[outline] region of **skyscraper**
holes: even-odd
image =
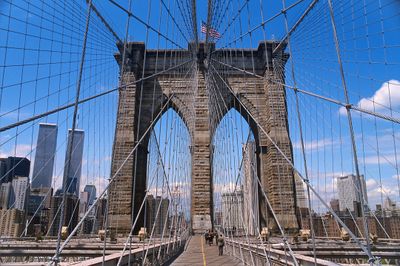
[[[27,194],[29,185],[30,162],[27,158],[19,157],[9,157],[3,161],[5,164],[4,172],[3,186],[4,192],[2,196],[2,207],[15,208],[24,211],[25,207]],[[6,194],[8,194],[8,199],[6,198]],[[11,185],[7,185],[8,182]]]
[[[340,211],[346,211],[355,212],[359,213],[361,206],[361,195],[363,195],[365,201],[368,201],[366,190],[366,183],[363,175],[360,176],[361,182],[361,191],[360,191],[357,178],[354,174],[345,176],[339,177],[337,183],[338,190],[339,202]]]
[[[2,209],[6,209],[8,208],[9,194],[10,196],[11,186],[11,182],[6,182],[8,183],[2,183],[0,186],[0,208]]]
[[[10,237],[19,238],[23,230],[24,226],[24,212],[17,209],[3,210],[5,209],[1,210],[0,211],[0,236],[2,237],[6,237],[4,236]]]
[[[2,173],[2,177],[1,183],[5,183],[13,181],[12,180],[15,176],[28,177],[30,173],[30,162],[31,161],[26,158],[22,157],[10,157],[2,159],[1,160],[1,165],[0,165]]]
[[[308,208],[308,199],[306,195],[305,190],[304,184],[302,179],[296,171],[294,174],[296,191],[296,195],[297,207],[302,208]]]
[[[243,155],[243,172],[244,176],[243,189],[244,198],[243,196],[243,216],[245,228],[247,228],[249,235],[254,235],[258,233],[255,226],[259,220],[258,187],[258,183],[256,169],[257,169],[256,158],[256,147],[254,141],[251,141],[243,145],[242,149]]]
[[[31,222],[27,229],[27,234],[30,236],[34,236],[39,232],[43,233],[47,232],[48,221],[49,217],[49,210],[51,206],[52,192],[52,188],[44,187],[39,188],[32,188],[29,194],[29,199],[27,203],[27,215]]]
[[[222,224],[224,229],[229,230],[236,232],[243,229],[243,191],[235,191],[237,192],[222,193]]]
[[[18,176],[13,178],[12,183],[12,188],[10,192],[9,203],[9,208],[17,209],[21,211],[25,211],[25,207],[29,182],[29,177],[20,177]]]
[[[6,160],[8,159],[4,158],[0,158],[0,184],[8,182],[4,179],[6,179],[7,167]]]
[[[65,200],[66,200],[63,205],[64,209],[64,214],[63,218],[62,225],[68,226],[68,232],[70,233],[77,224],[78,222],[78,214],[79,210],[76,207],[79,202],[78,197],[74,194],[67,194]],[[63,197],[62,193],[56,193],[52,198],[49,212],[48,225],[48,235],[56,236],[58,231],[60,219],[61,211],[59,211],[60,206],[62,205]]]
[[[154,227],[153,235],[161,235],[163,232],[165,223],[168,222],[168,218],[169,198],[163,198],[160,196],[155,197],[151,194],[147,196],[146,203],[146,217],[147,231],[150,235]],[[166,226],[168,229],[168,223]]]
[[[93,185],[89,184],[85,186],[84,191],[84,192],[88,192],[88,205],[92,205],[96,197],[96,189],[95,185]]]
[[[79,202],[80,200],[79,207],[79,215],[82,216],[84,215],[88,208],[88,205],[89,193],[85,191],[80,193]]]
[[[38,188],[42,187],[46,188],[50,188],[51,186],[53,172],[54,160],[57,142],[57,125],[53,124],[48,124],[41,123],[39,126],[39,130],[36,149],[35,159],[32,177],[32,181],[31,188]]]
[[[71,153],[67,148],[65,159],[64,178],[66,181],[66,189],[67,193],[73,194],[79,197],[79,189],[81,174],[83,153],[84,141],[84,131],[82,130],[76,129],[73,134],[74,136],[72,145],[70,146],[72,149]],[[72,130],[70,129],[68,133],[68,144],[71,140],[72,136]],[[68,166],[68,157],[70,153],[71,157],[69,164],[69,169]],[[66,172],[68,167],[68,173]]]

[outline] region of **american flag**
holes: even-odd
[[[201,30],[201,32],[206,34],[207,32],[207,28],[208,28],[209,35],[210,37],[218,39],[221,38],[221,34],[216,30],[210,27],[207,27],[207,25],[204,21],[202,21]]]

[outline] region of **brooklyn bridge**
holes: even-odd
[[[2,0],[0,6],[0,265],[369,265],[400,265],[400,175],[399,171],[400,113],[400,2],[396,0],[210,0],[206,1],[186,0]]]

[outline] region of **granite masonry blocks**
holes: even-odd
[[[119,109],[117,115],[117,126],[113,149],[112,176],[134,146],[138,139],[149,125],[169,95],[174,94],[170,106],[178,112],[188,127],[192,144],[192,201],[191,205],[192,227],[195,232],[202,232],[211,226],[213,209],[212,200],[211,153],[210,146],[214,129],[211,129],[210,121],[219,121],[217,110],[227,111],[224,106],[236,108],[249,121],[258,143],[258,171],[263,190],[268,196],[282,226],[290,232],[297,232],[298,224],[295,214],[295,196],[293,170],[264,134],[263,130],[267,131],[289,159],[292,160],[291,144],[288,133],[287,112],[284,88],[260,78],[252,76],[224,67],[225,81],[245,106],[240,105],[218,76],[213,77],[219,82],[219,93],[210,99],[205,77],[207,70],[202,61],[198,61],[193,73],[185,78],[184,69],[177,69],[151,80],[147,80],[142,84],[133,84],[120,91]],[[127,234],[130,230],[134,218],[137,214],[137,204],[143,199],[146,182],[146,169],[142,167],[135,167],[135,158],[144,163],[147,159],[147,135],[139,152],[129,159],[118,175],[116,181],[110,186],[109,219],[110,228],[119,234]],[[254,59],[255,73],[284,83],[283,78],[275,75],[273,69],[266,69],[266,65],[272,65],[272,61],[267,64],[265,54],[269,54],[270,61],[275,43],[262,41],[258,49],[252,50],[216,50],[213,56],[221,61],[252,72]],[[144,70],[147,76],[163,69],[154,62],[157,55],[165,59],[164,65],[171,66],[190,59],[192,53],[188,51],[146,50],[147,63]],[[143,56],[145,49],[144,43],[129,43],[129,65],[121,82],[126,84],[140,78],[143,68]],[[276,223],[271,219],[271,213],[266,212],[266,202],[260,195],[260,225],[269,227],[273,233],[279,233]],[[136,192],[132,191],[134,186],[133,180],[136,175]],[[210,104],[217,105],[214,111],[209,110]],[[197,51],[204,54],[202,43]],[[179,62],[176,61],[176,54],[180,54]],[[116,59],[120,63],[120,55],[116,54]],[[135,194],[134,206],[132,206],[133,194]],[[223,95],[223,100],[219,94]],[[139,111],[139,101],[141,106]]]

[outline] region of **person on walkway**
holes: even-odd
[[[209,243],[208,241],[209,245],[210,247],[213,243],[214,234],[213,233],[210,229],[209,234]]]
[[[218,243],[219,255],[220,256],[224,255],[223,254],[223,250],[224,244],[225,244],[224,239],[222,235],[221,234],[218,238],[217,245]]]
[[[209,240],[209,233],[207,230],[205,234],[204,233],[205,242],[206,244]]]

